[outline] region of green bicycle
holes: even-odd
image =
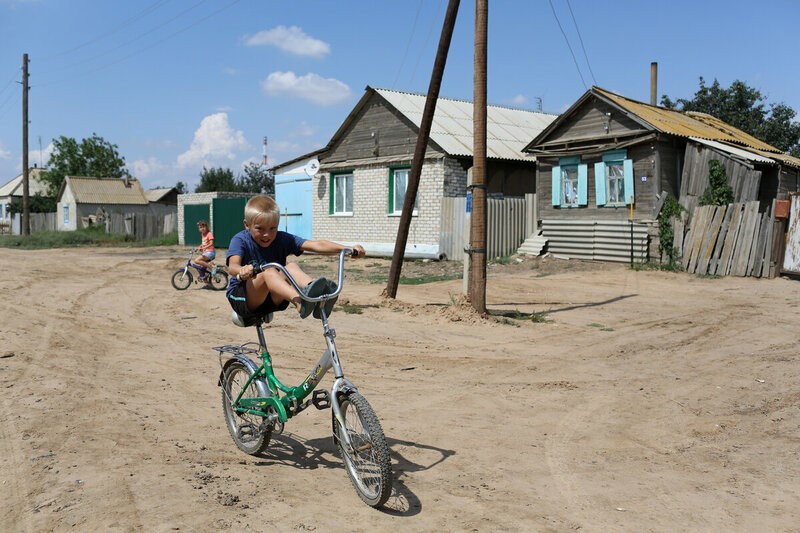
[[[213,347],[219,354],[221,369],[218,385],[222,387],[222,406],[227,427],[237,447],[249,455],[259,454],[267,448],[273,433],[280,434],[288,420],[313,404],[319,410],[331,408],[333,440],[341,455],[348,475],[360,498],[369,506],[378,507],[384,504],[391,494],[391,469],[389,449],[379,421],[373,409],[354,384],[345,377],[334,340],[336,333],[328,322],[326,302],[337,298],[343,287],[343,268],[345,255],[353,250],[346,249],[339,254],[338,283],[333,293],[312,297],[305,295],[287,270],[278,263],[266,263],[256,267],[256,273],[268,268],[276,268],[282,271],[306,301],[318,302],[315,314],[321,319],[326,349],[314,368],[299,386],[286,386],[275,375],[263,328],[272,318],[272,313],[246,323],[234,312],[232,318],[235,324],[244,327],[255,325],[259,342]],[[330,368],[334,370],[334,381],[329,391],[315,388]]]

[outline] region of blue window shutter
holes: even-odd
[[[587,205],[588,191],[588,164],[579,164],[578,167],[578,205]]]
[[[553,206],[561,206],[561,170],[560,166],[554,166],[552,169],[552,198],[551,202]]]
[[[596,202],[597,206],[602,206],[606,204],[606,188],[605,163],[602,162],[594,163],[596,196]]]
[[[631,204],[631,198],[634,197],[634,186],[633,165],[633,161],[630,159],[626,159],[623,163],[624,192],[625,196],[625,204]]]

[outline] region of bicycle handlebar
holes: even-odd
[[[284,274],[297,291],[301,299],[311,302],[319,302],[327,300],[339,295],[342,289],[344,276],[343,275],[345,255],[349,254],[351,257],[355,257],[359,254],[353,249],[345,248],[340,251],[339,258],[337,288],[333,293],[324,295],[317,297],[310,297],[304,294],[302,290],[294,279],[284,266],[276,262],[264,263],[258,265],[254,265],[253,272],[254,276],[268,268],[277,268]]]

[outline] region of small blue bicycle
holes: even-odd
[[[191,260],[198,249],[191,249],[185,266],[175,271],[172,276],[171,281],[173,287],[178,290],[186,290],[193,283],[197,283],[201,282],[208,283],[209,287],[215,290],[222,290],[226,289],[228,285],[229,277],[226,267],[211,263],[215,267],[210,271]],[[197,279],[196,281],[191,269],[196,271]]]

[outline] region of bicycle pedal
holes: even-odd
[[[330,408],[331,404],[330,396],[327,390],[318,389],[313,391],[312,400],[313,405],[319,410]]]

